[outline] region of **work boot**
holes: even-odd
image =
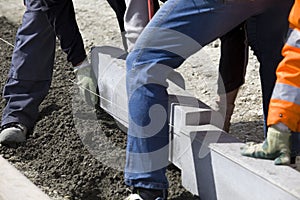
[[[158,190],[152,189],[138,188],[134,188],[133,193],[128,197],[124,200],[167,200],[167,195],[168,197],[167,190]]]
[[[229,132],[231,123],[230,123],[233,112],[235,107],[235,103],[234,103],[237,96],[238,92],[239,89],[236,89],[232,91],[225,94],[226,95],[221,95],[219,96],[219,100],[215,103],[217,103],[217,108],[216,110],[221,113],[224,119],[224,124],[222,129],[227,132]]]
[[[18,123],[10,123],[1,127],[0,139],[0,143],[6,146],[12,147],[16,146],[17,143],[21,143],[26,141],[27,128],[23,125]]]

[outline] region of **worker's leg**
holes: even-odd
[[[288,17],[290,9],[293,4],[294,0],[288,0],[279,2],[262,14],[254,17],[248,20],[247,25],[248,40],[250,45],[258,59],[260,63],[260,74],[262,89],[263,107],[264,115],[265,123],[266,121],[268,112],[268,108],[273,89],[276,79],[276,70],[279,63],[282,60],[281,51],[285,42],[286,37],[288,28]],[[265,128],[265,134],[267,129]]]
[[[118,23],[119,23],[120,31],[123,32],[125,31],[124,24],[124,17],[126,9],[126,5],[125,0],[107,0],[109,4],[114,11],[117,17]]]
[[[82,62],[86,57],[86,55],[82,38],[76,21],[73,3],[72,0],[40,0],[42,3],[42,9],[46,14],[51,25],[52,25],[56,35],[60,40],[62,50],[67,54],[67,60],[75,66]]]
[[[110,5],[114,11],[116,15],[118,22],[121,34],[122,41],[123,45],[125,51],[128,51],[128,46],[126,38],[125,34],[126,35],[124,23],[124,18],[126,10],[126,5],[125,0],[107,0]]]
[[[4,88],[3,94],[7,103],[3,111],[1,126],[14,122],[24,124],[28,129],[33,128],[38,115],[38,107],[48,92],[50,85],[52,74],[55,49],[55,36],[52,28],[49,24],[46,17],[40,9],[40,5],[35,1],[26,1],[26,10],[24,14],[22,24],[17,31],[15,46],[12,57],[12,62],[7,82]]]
[[[221,54],[219,68],[218,87],[218,91],[219,99],[217,102],[219,111],[224,117],[224,124],[223,129],[227,132],[229,131],[231,118],[235,105],[235,101],[239,88],[245,81],[245,76],[246,68],[248,61],[248,45],[246,36],[245,23],[241,24],[220,38],[221,40]]]
[[[168,109],[167,78],[169,73],[182,64],[184,60],[210,42],[221,36],[251,16],[261,12],[268,7],[273,5],[276,1],[265,0],[230,2],[225,4],[223,0],[218,1],[212,0],[195,0],[188,4],[186,0],[169,0],[158,11],[139,37],[135,45],[134,49],[127,58],[127,90],[129,105],[129,124],[127,146],[127,152],[125,172],[125,180],[126,184],[136,187],[150,188],[155,189],[165,189],[169,186],[165,174],[166,167],[168,164],[168,149],[169,136]]]

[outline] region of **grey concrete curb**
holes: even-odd
[[[37,187],[22,174],[14,167],[10,164],[4,158],[0,156],[0,200],[50,200],[50,198]]]

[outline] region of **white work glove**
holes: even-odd
[[[270,159],[274,160],[274,164],[277,165],[285,165],[290,164],[290,138],[291,134],[289,129],[287,127],[282,129],[277,125],[273,125],[268,128],[267,137],[264,142],[259,144],[249,143],[245,145],[245,146],[241,148],[241,153],[242,155],[252,157],[266,159]]]
[[[77,80],[77,84],[79,88],[80,96],[84,99],[86,103],[92,106],[94,106],[97,104],[98,98],[96,91],[97,86],[97,82],[94,74],[92,70],[92,67],[90,63],[87,58],[80,64],[81,65],[75,67],[74,71],[76,75]]]

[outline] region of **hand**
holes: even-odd
[[[92,69],[91,65],[87,59],[86,59],[78,66],[76,66],[74,71],[77,77],[77,83],[81,97],[85,100],[86,103],[92,106],[94,106],[96,105],[98,101],[98,97],[96,91],[97,86],[97,82],[94,73],[93,74]]]
[[[270,159],[274,160],[275,165],[285,165],[290,164],[290,138],[291,134],[289,130],[288,129],[284,130],[279,129],[276,125],[273,125],[268,128],[267,137],[263,143],[257,144],[252,143],[248,143],[243,147],[241,147],[241,153],[242,155],[252,157],[266,159]]]

